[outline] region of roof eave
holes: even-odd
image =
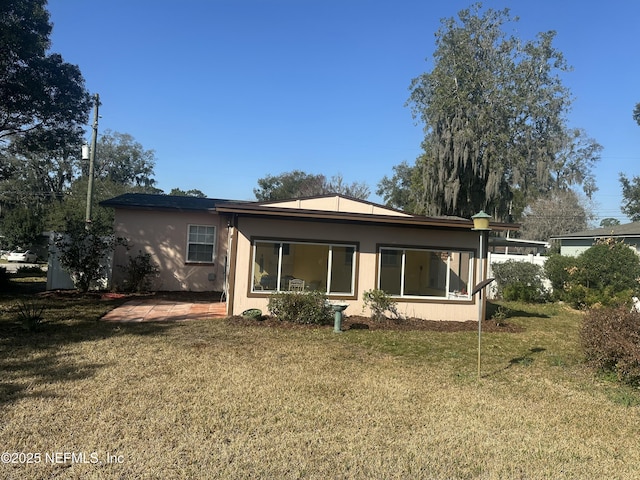
[[[320,210],[308,210],[288,208],[266,207],[255,205],[224,204],[217,207],[219,213],[265,217],[296,218],[341,221],[354,221],[360,223],[369,223],[410,226],[428,226],[442,228],[473,229],[473,220],[438,217],[404,216],[365,214],[346,212],[336,212]],[[519,230],[519,225],[494,222],[490,224],[491,230]]]

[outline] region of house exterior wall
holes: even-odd
[[[292,241],[312,241],[348,244],[357,244],[355,296],[335,299],[349,304],[345,315],[369,315],[370,311],[364,310],[363,292],[376,288],[378,263],[378,249],[380,245],[389,246],[427,248],[446,250],[458,249],[473,252],[473,257],[477,259],[478,236],[477,232],[411,228],[404,228],[368,225],[327,223],[298,220],[263,219],[255,217],[239,217],[234,241],[236,252],[233,283],[232,304],[228,306],[229,314],[238,315],[249,308],[258,308],[266,313],[270,293],[251,292],[254,282],[252,275],[252,239],[268,239]],[[450,300],[400,299],[397,305],[399,313],[405,316],[436,320],[477,320],[477,307],[474,299]]]
[[[584,252],[595,244],[597,239],[595,238],[579,238],[573,239],[569,238],[561,239],[561,247],[560,251],[561,255],[570,256],[577,256]],[[640,254],[640,238],[634,237],[629,238],[620,238],[615,240],[620,240],[636,251],[636,253]]]
[[[399,211],[387,208],[371,203],[354,200],[339,196],[327,196],[327,197],[304,199],[294,199],[271,203],[266,203],[265,206],[270,207],[288,208],[310,210],[319,210],[341,212],[398,216],[407,217],[411,215]]]
[[[153,290],[166,291],[222,292],[224,285],[224,271],[227,253],[227,220],[216,213],[183,211],[116,209],[114,228],[116,236],[125,238],[129,245],[129,250],[119,246],[114,253],[112,288],[120,287],[124,279],[124,272],[119,266],[128,265],[128,256],[137,256],[140,252],[151,254],[152,261],[159,265],[160,274],[152,283]],[[201,225],[214,226],[216,237],[214,249],[214,261],[210,263],[187,262],[188,225]]]
[[[563,239],[561,242],[560,254],[566,256],[578,256],[592,246],[593,246],[595,240],[590,238],[586,239]]]

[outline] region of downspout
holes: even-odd
[[[228,231],[227,254],[227,266],[225,274],[225,280],[224,293],[226,300],[226,315],[233,315],[235,273],[236,265],[237,245],[234,241],[237,229],[237,215],[233,214],[228,220]]]
[[[228,220],[227,231],[227,249],[224,264],[224,268],[223,273],[224,277],[223,286],[223,290],[221,300],[228,301],[229,285],[229,263],[231,247],[232,238],[231,227]]]

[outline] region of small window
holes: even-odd
[[[215,243],[215,226],[195,225],[189,225],[188,230],[187,262],[211,263],[214,261]]]

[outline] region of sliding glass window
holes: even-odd
[[[355,282],[355,259],[356,245],[312,243],[267,241],[254,241],[253,246],[252,277],[253,282],[252,292],[301,291],[319,290],[330,295],[353,295]]]
[[[379,253],[379,267],[378,288],[393,296],[406,297],[416,297],[446,299],[470,299],[469,291],[472,280],[473,262],[473,252],[393,248],[381,247]]]

